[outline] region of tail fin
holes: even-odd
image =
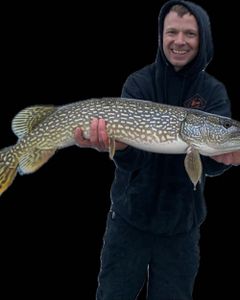
[[[17,173],[18,161],[16,157],[11,153],[11,146],[0,151],[0,196],[12,183]]]

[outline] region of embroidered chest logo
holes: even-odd
[[[206,105],[206,100],[202,98],[199,94],[197,94],[193,96],[185,101],[184,102],[184,107],[195,109],[204,109]]]

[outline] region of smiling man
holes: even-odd
[[[199,38],[198,27],[196,19],[193,15],[186,11],[186,8],[178,9],[180,8],[174,7],[165,18],[164,22],[163,41],[163,50],[165,55],[167,59],[172,65],[176,71],[178,71],[187,64],[194,59],[198,52],[199,44]]]
[[[205,177],[221,175],[231,165],[240,163],[240,152],[224,154],[214,158],[202,157],[203,169],[201,182],[194,191],[185,171],[183,162],[185,155],[159,154],[142,151],[118,142],[114,159],[116,167],[114,180],[111,189],[111,207],[108,217],[101,257],[101,267],[99,275],[99,283],[97,291],[97,300],[136,300],[147,276],[147,300],[153,300],[168,299],[191,300],[194,283],[198,271],[200,257],[199,250],[200,228],[206,217],[206,208],[204,196]],[[135,72],[128,77],[123,87],[122,98],[135,98],[173,105],[195,108],[211,113],[227,116],[231,116],[230,103],[224,84],[205,71],[213,55],[213,45],[209,18],[205,10],[201,7],[189,1],[175,0],[170,0],[163,5],[159,15],[158,32],[158,46],[156,60],[152,63]],[[89,139],[84,139],[81,129],[76,129],[76,140],[80,146],[96,148],[101,151],[107,151],[109,142],[104,120],[93,119]]]

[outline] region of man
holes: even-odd
[[[240,163],[240,152],[217,156],[213,158],[202,157],[203,167],[203,174],[200,185],[194,191],[186,173],[183,162],[185,155],[156,154],[135,149],[122,143],[118,143],[114,160],[116,167],[114,180],[111,190],[111,199],[112,203],[108,218],[101,258],[101,267],[97,292],[97,299],[112,300],[135,300],[147,275],[148,281],[148,300],[172,299],[185,300],[192,299],[193,286],[199,265],[199,240],[200,226],[206,218],[206,208],[203,194],[206,175],[214,176],[220,175],[232,165]],[[209,20],[206,12],[200,7],[192,2],[177,0],[170,0],[162,7],[159,17],[159,44],[157,56],[155,62],[130,75],[123,86],[122,97],[144,99],[168,104],[201,109],[208,112],[227,116],[231,116],[229,99],[223,84],[207,73],[205,69],[212,58],[213,52],[213,47]],[[93,119],[91,126],[90,140],[84,139],[80,128],[76,130],[76,142],[83,147],[94,147],[101,151],[107,151],[109,143],[104,120]]]

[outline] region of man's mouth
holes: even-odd
[[[171,50],[174,54],[183,55],[187,53],[187,51],[186,50],[182,50],[172,49]]]

